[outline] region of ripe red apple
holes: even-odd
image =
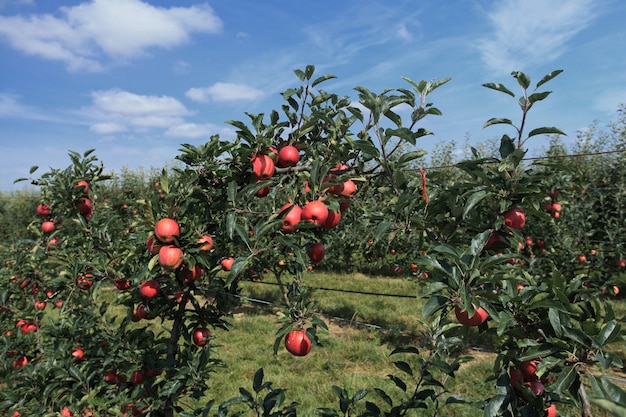
[[[357,187],[353,180],[347,179],[349,180],[344,181],[343,186],[339,195],[346,198],[353,198],[356,193],[357,189]]]
[[[87,215],[91,213],[92,213],[92,204],[90,199],[85,197],[82,197],[77,201],[76,206],[81,214],[83,215]]]
[[[204,346],[209,343],[209,339],[211,336],[209,329],[205,328],[197,328],[193,331],[192,338],[194,343],[198,346]]]
[[[196,280],[203,276],[205,271],[203,267],[199,264],[195,264],[193,268],[189,268],[188,266],[183,264],[183,268],[182,272],[184,279],[185,282]]]
[[[266,180],[273,176],[275,169],[275,165],[272,159],[268,155],[262,154],[256,154],[251,160],[253,172],[254,177],[262,180]]]
[[[318,242],[317,243],[313,243],[310,247],[308,251],[308,255],[311,260],[314,264],[317,264],[323,260],[325,252],[325,248],[323,244]]]
[[[306,356],[310,352],[311,348],[311,342],[307,335],[305,330],[293,330],[288,333],[285,337],[285,346],[288,352],[296,356]]]
[[[52,221],[44,221],[41,226],[42,231],[47,234],[53,233],[56,228],[55,223]]]
[[[552,203],[550,209],[553,212],[560,212],[562,208],[561,204],[557,203]]]
[[[28,359],[25,355],[21,355],[23,356],[20,356],[13,361],[13,368],[16,369],[20,368],[25,365],[28,364]]]
[[[557,412],[556,405],[554,404],[552,404],[543,410],[546,412],[546,417],[555,417],[557,416]]]
[[[544,385],[541,381],[537,380],[530,382],[530,388],[533,393],[537,396],[538,396],[542,395],[545,390],[545,386]]]
[[[321,225],[323,229],[328,229],[336,227],[340,221],[341,217],[341,212],[339,211],[335,212],[334,210],[330,209],[328,209],[328,215],[325,222]]]
[[[586,263],[587,261],[587,259],[585,255],[578,255],[577,258],[578,262],[582,263]]]
[[[126,290],[130,288],[131,283],[129,280],[122,278],[115,278],[114,280],[114,284],[117,289],[121,291]]]
[[[133,312],[132,321],[135,322],[139,321],[143,319],[147,319],[149,317],[148,313],[145,308],[142,304],[139,304],[134,310]]]
[[[523,374],[521,370],[513,366],[509,366],[509,373],[510,383],[513,388],[520,390],[522,385],[525,381]]]
[[[89,183],[87,181],[83,180],[80,181],[79,181],[75,184],[75,188],[81,188],[82,186],[82,190],[84,194],[88,194],[90,189],[89,187]]]
[[[51,238],[47,244],[45,248],[49,251],[54,248],[54,246],[58,244],[60,240],[56,235],[55,237]]]
[[[46,306],[46,302],[44,301],[38,301],[34,303],[34,306],[36,310],[45,310]]]
[[[173,271],[180,267],[183,261],[183,253],[181,249],[173,245],[169,245],[167,246],[163,246],[159,251],[159,255],[158,261],[161,266],[165,269],[169,271]]]
[[[108,371],[105,373],[104,380],[105,382],[112,385],[118,383],[119,379],[119,375],[117,372],[113,371]]]
[[[160,289],[160,284],[155,280],[149,280],[141,283],[139,289],[140,294],[145,297],[149,299],[155,298],[158,294]]]
[[[220,263],[224,271],[230,271],[233,263],[234,262],[234,258],[232,257],[228,257],[223,259],[222,259]]]
[[[93,280],[90,278],[93,278],[93,274],[89,273],[84,273],[86,274],[80,274],[77,278],[77,285],[80,289],[85,290],[89,290],[93,285]]]
[[[523,376],[526,381],[532,381],[536,378],[537,362],[533,360],[528,360],[520,363],[519,369],[521,372]]]
[[[617,259],[615,263],[617,267],[622,268],[626,268],[626,259]]]
[[[503,213],[504,218],[505,222],[505,225],[513,229],[521,229],[524,227],[526,219],[523,211],[518,207],[513,207]]]
[[[51,212],[50,206],[45,204],[39,204],[36,210],[37,214],[43,217],[45,217],[50,216]]]
[[[158,254],[161,247],[163,246],[159,240],[153,235],[151,235],[146,241],[146,246],[148,250],[151,254]]]
[[[294,231],[296,226],[300,222],[302,213],[302,209],[298,205],[291,203],[287,203],[280,208],[279,215],[285,215],[281,223],[281,228],[283,231],[290,232]]]
[[[261,188],[255,193],[256,198],[257,197],[264,197],[268,195],[271,190],[270,184],[266,186]]]
[[[74,359],[78,361],[82,360],[84,356],[84,352],[81,348],[77,348],[72,351],[71,355]]]
[[[319,225],[323,224],[326,220],[328,216],[328,209],[325,203],[319,200],[316,200],[309,202],[302,208],[301,219],[304,220],[309,221],[315,224]]]
[[[210,252],[213,246],[213,238],[209,235],[202,235],[197,241],[197,243],[201,245],[199,249],[200,253],[206,254],[206,253]]]
[[[173,219],[169,218],[164,218],[159,220],[155,226],[155,235],[160,242],[167,243],[173,243],[176,238],[180,237],[180,227],[178,223]]]
[[[135,370],[131,375],[130,379],[129,377],[129,382],[133,384],[140,384],[144,382],[145,381],[145,377],[144,373],[140,370]]]
[[[490,236],[484,248],[486,250],[495,250],[499,249],[500,246],[504,244],[504,238],[494,231]]]
[[[290,167],[295,166],[298,162],[300,157],[298,149],[294,146],[290,145],[287,145],[282,147],[279,151],[277,159],[276,164],[281,167]]]
[[[482,307],[477,309],[473,304],[474,312],[471,318],[468,311],[462,311],[460,306],[456,305],[455,308],[455,315],[458,321],[462,324],[469,326],[478,326],[487,320],[488,314]]]

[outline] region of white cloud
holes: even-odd
[[[191,88],[186,92],[186,96],[190,99],[197,102],[204,102],[213,101],[222,102],[246,100],[255,100],[260,98],[264,95],[262,91],[242,84],[226,83],[219,82],[209,87],[195,88]]]
[[[116,133],[127,131],[127,128],[123,124],[110,122],[103,122],[94,124],[90,127],[90,131],[94,132],[94,133],[106,135]]]
[[[217,129],[216,125],[210,124],[183,123],[172,127],[165,131],[165,136],[185,138],[193,138],[208,137],[216,133]]]
[[[115,60],[122,61],[143,55],[153,48],[171,48],[186,43],[194,33],[217,33],[222,29],[222,23],[207,4],[185,7],[176,7],[166,8],[156,7],[139,0],[93,0],[71,7],[60,8],[61,18],[48,14],[32,15],[28,17],[18,16],[0,16],[0,39],[4,39],[12,47],[25,53],[47,59],[65,62],[69,70],[76,71],[82,70],[97,71],[102,70],[101,55],[103,54]]]
[[[193,114],[186,107],[175,98],[167,96],[141,95],[117,89],[97,91],[92,93],[93,107],[87,111],[91,117],[100,121],[91,126],[91,131],[98,133],[107,134],[124,131],[130,127],[138,129],[167,128],[184,123],[184,117]]]
[[[527,0],[523,1],[515,0],[503,0],[495,3],[495,8],[486,15],[492,30],[477,43],[484,62],[490,69],[499,72],[509,72],[522,66],[555,59],[564,52],[567,42],[586,27],[596,16],[597,6],[593,0]]]
[[[141,95],[117,89],[92,92],[92,97],[95,107],[103,112],[129,116],[140,117],[152,115],[169,117],[174,116],[182,116],[190,113],[183,104],[173,97],[163,96],[159,96]]]

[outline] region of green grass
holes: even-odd
[[[317,290],[312,297],[319,302],[329,328],[329,334],[321,333],[322,348],[315,346],[308,356],[301,358],[291,356],[281,347],[277,358],[273,356],[274,335],[279,326],[277,313],[281,297],[278,286],[269,284],[273,281],[268,276],[265,283],[242,283],[242,296],[274,303],[268,305],[244,299],[241,309],[233,317],[230,331],[215,331],[216,355],[227,365],[226,369],[211,375],[207,397],[219,403],[238,395],[239,386],[251,391],[252,379],[257,369],[263,368],[266,380],[272,381],[275,388],[287,388],[287,402],[296,401],[299,405],[298,410],[300,415],[314,415],[315,408],[326,407],[338,408],[338,400],[331,388],[333,384],[345,388],[351,394],[362,388],[380,387],[391,393],[401,394],[387,378],[388,374],[402,375],[393,365],[390,354],[396,343],[418,343],[409,336],[420,332],[419,320],[423,303],[417,299],[389,297],[335,291]],[[308,286],[387,294],[415,295],[420,287],[418,282],[398,278],[370,277],[358,274],[349,276],[317,272],[306,275],[306,282]],[[479,350],[468,349],[460,352],[475,359],[462,365],[455,378],[448,381],[446,386],[452,394],[479,401],[494,394],[493,382],[486,381],[493,373],[493,354]],[[446,414],[459,417],[482,416],[482,410],[465,405],[450,405],[443,409]],[[626,316],[626,303],[622,300],[613,303],[618,317]],[[476,332],[469,332],[468,344],[479,345],[481,341]],[[615,345],[616,351],[624,358],[624,347]],[[371,391],[366,399],[377,402],[377,396]],[[354,322],[370,323],[381,328],[363,326]],[[398,334],[400,330],[409,334],[402,337]],[[428,415],[426,411],[414,415]]]

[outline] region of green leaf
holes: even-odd
[[[463,218],[466,218],[470,212],[474,209],[474,207],[489,195],[489,193],[483,190],[472,193],[465,204],[463,211]]]
[[[371,141],[365,140],[358,140],[354,142],[354,147],[357,149],[374,158],[378,158],[380,157],[380,153],[378,149],[373,145]]]
[[[528,89],[528,88],[530,84],[530,79],[527,75],[520,71],[514,71],[510,74],[516,79],[518,83],[524,90]]]
[[[253,383],[253,388],[256,393],[258,393],[262,390],[263,386],[264,373],[263,368],[259,368],[256,372],[254,376]]]
[[[499,150],[501,158],[505,158],[515,151],[516,149],[515,145],[512,139],[507,135],[503,135],[501,139],[501,142]]]
[[[446,306],[450,304],[450,300],[446,297],[438,295],[430,297],[426,302],[423,307],[422,312],[423,317],[427,319],[427,318],[431,317],[434,313],[440,310]]]
[[[540,127],[542,128],[537,128],[532,130],[528,135],[529,138],[533,136],[539,135],[542,134],[554,134],[567,136],[566,133],[559,129],[555,127]]]
[[[504,124],[513,125],[511,120],[506,118],[491,118],[486,122],[484,123],[483,128],[485,128],[492,125],[500,124]]]
[[[602,329],[595,339],[599,348],[615,340],[620,335],[621,331],[621,325],[616,321],[614,320],[607,323]]]
[[[407,362],[403,361],[397,361],[393,362],[394,365],[395,366],[400,370],[406,373],[411,376],[413,375],[413,371],[411,367]]]
[[[426,151],[422,150],[418,150],[420,151],[413,151],[402,154],[398,160],[397,163],[399,165],[405,164],[416,159],[423,157],[426,153]]]
[[[514,93],[507,89],[503,84],[495,83],[487,83],[482,85],[487,88],[488,88],[505,93],[511,96],[511,97],[515,97]]]
[[[323,82],[327,80],[337,78],[336,76],[331,74],[329,74],[319,77],[312,82],[311,86],[314,87]]]
[[[550,93],[551,95],[551,91],[546,91],[548,92],[535,93],[531,94],[528,98],[528,101],[532,104],[538,101],[540,101],[544,99],[549,96]]]
[[[32,174],[40,167],[36,166],[31,166],[30,171],[29,169],[29,174]]]
[[[536,84],[536,88],[538,88],[542,85],[559,75],[559,74],[563,72],[563,70],[555,70],[546,75]]]
[[[498,415],[499,411],[507,396],[502,394],[498,394],[491,398],[485,407],[483,413],[483,417],[494,417]]]

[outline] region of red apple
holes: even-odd
[[[37,214],[43,217],[45,217],[50,216],[51,212],[50,206],[45,204],[39,204],[36,210]]]
[[[167,246],[163,246],[159,251],[159,255],[158,261],[161,266],[165,269],[169,271],[175,270],[181,266],[183,261],[183,253],[181,249],[173,245],[169,245]]]
[[[478,326],[486,321],[488,317],[488,313],[482,308],[477,309],[474,305],[474,312],[471,318],[468,311],[462,311],[460,306],[456,305],[455,308],[455,315],[458,321],[462,324],[469,326]]]
[[[83,215],[87,215],[91,213],[92,213],[92,204],[90,199],[85,197],[82,197],[77,201],[76,206],[81,214]]]
[[[208,340],[211,336],[209,329],[205,328],[197,328],[193,331],[192,338],[194,343],[198,346],[204,346],[209,343],[209,340]]]
[[[85,290],[89,290],[93,285],[93,274],[89,273],[84,273],[86,274],[80,274],[77,278],[77,285],[80,289]]]
[[[178,223],[173,219],[169,218],[164,218],[159,220],[155,226],[155,235],[160,242],[167,243],[173,243],[176,238],[180,237],[180,227]]]
[[[533,360],[528,360],[520,363],[519,369],[524,377],[525,381],[532,381],[536,378],[537,362]]]
[[[129,377],[129,382],[133,384],[140,384],[144,382],[145,381],[145,377],[144,373],[140,370],[135,370],[131,375],[130,379]]]
[[[234,263],[234,258],[232,257],[228,257],[221,260],[220,263],[224,271],[230,271],[232,267],[233,261]]]
[[[311,260],[314,264],[317,264],[323,260],[325,252],[325,248],[323,244],[318,242],[317,243],[313,243],[310,247],[308,251],[308,255]]]
[[[336,212],[331,209],[328,209],[328,215],[325,222],[321,225],[323,229],[328,229],[336,227],[340,221],[341,217],[341,212],[339,211]]]
[[[213,246],[213,238],[209,235],[208,234],[200,237],[197,241],[197,243],[201,245],[199,249],[200,253],[206,254],[206,253],[210,252]]]
[[[523,211],[518,207],[513,207],[503,213],[504,218],[505,222],[505,225],[513,229],[521,229],[524,227],[526,219]]]
[[[184,281],[187,282],[191,281],[196,280],[203,276],[205,271],[203,267],[199,264],[195,264],[193,268],[189,268],[187,265],[183,265],[182,273],[184,278]]]
[[[273,161],[268,155],[260,154],[256,154],[251,160],[253,172],[254,177],[262,180],[266,180],[273,176],[275,170],[275,166]]]
[[[13,361],[13,368],[16,369],[20,368],[25,365],[28,364],[28,359],[25,355],[21,355],[23,356],[20,356]]]
[[[141,283],[139,289],[140,294],[145,297],[149,299],[155,298],[158,294],[160,289],[160,284],[155,280],[149,280]]]
[[[557,416],[557,412],[556,405],[554,404],[552,404],[543,410],[546,412],[546,417],[555,417]]]
[[[278,154],[277,160],[276,162],[278,166],[283,167],[290,167],[295,166],[298,162],[300,157],[299,152],[297,148],[291,145],[286,145],[281,148]]]
[[[46,221],[42,223],[41,228],[44,233],[48,234],[52,233],[56,229],[55,224],[53,221]]]
[[[287,203],[280,208],[279,215],[285,215],[281,223],[281,228],[283,231],[290,232],[294,231],[296,226],[300,222],[302,213],[302,209],[298,205],[291,203]]]
[[[302,208],[301,219],[319,225],[323,224],[326,220],[328,216],[328,209],[325,203],[319,200],[315,200],[308,203]]]
[[[105,374],[104,381],[109,384],[114,385],[112,384],[117,384],[119,380],[119,375],[117,372],[113,371],[107,371]]]
[[[84,352],[81,348],[77,348],[72,351],[71,355],[74,359],[78,361],[82,360],[84,356]]]
[[[356,185],[352,180],[348,179],[348,180],[344,181],[343,186],[339,195],[343,197],[350,198],[354,197],[356,193],[357,189]]]
[[[146,246],[148,250],[151,254],[158,254],[161,247],[163,246],[159,240],[153,235],[151,235],[146,241]]]
[[[114,280],[114,284],[117,289],[121,291],[126,290],[130,288],[131,283],[129,280],[122,278],[115,278]]]
[[[89,187],[89,183],[87,181],[83,180],[80,181],[79,181],[75,184],[75,188],[81,188],[82,186],[82,190],[84,194],[88,194],[90,189]]]
[[[310,340],[306,334],[306,330],[293,330],[288,333],[285,337],[285,346],[288,352],[296,356],[306,356],[310,352],[311,348],[311,344]]]
[[[132,317],[132,321],[135,322],[139,321],[143,319],[148,319],[149,315],[145,308],[142,304],[140,304],[134,309]]]

